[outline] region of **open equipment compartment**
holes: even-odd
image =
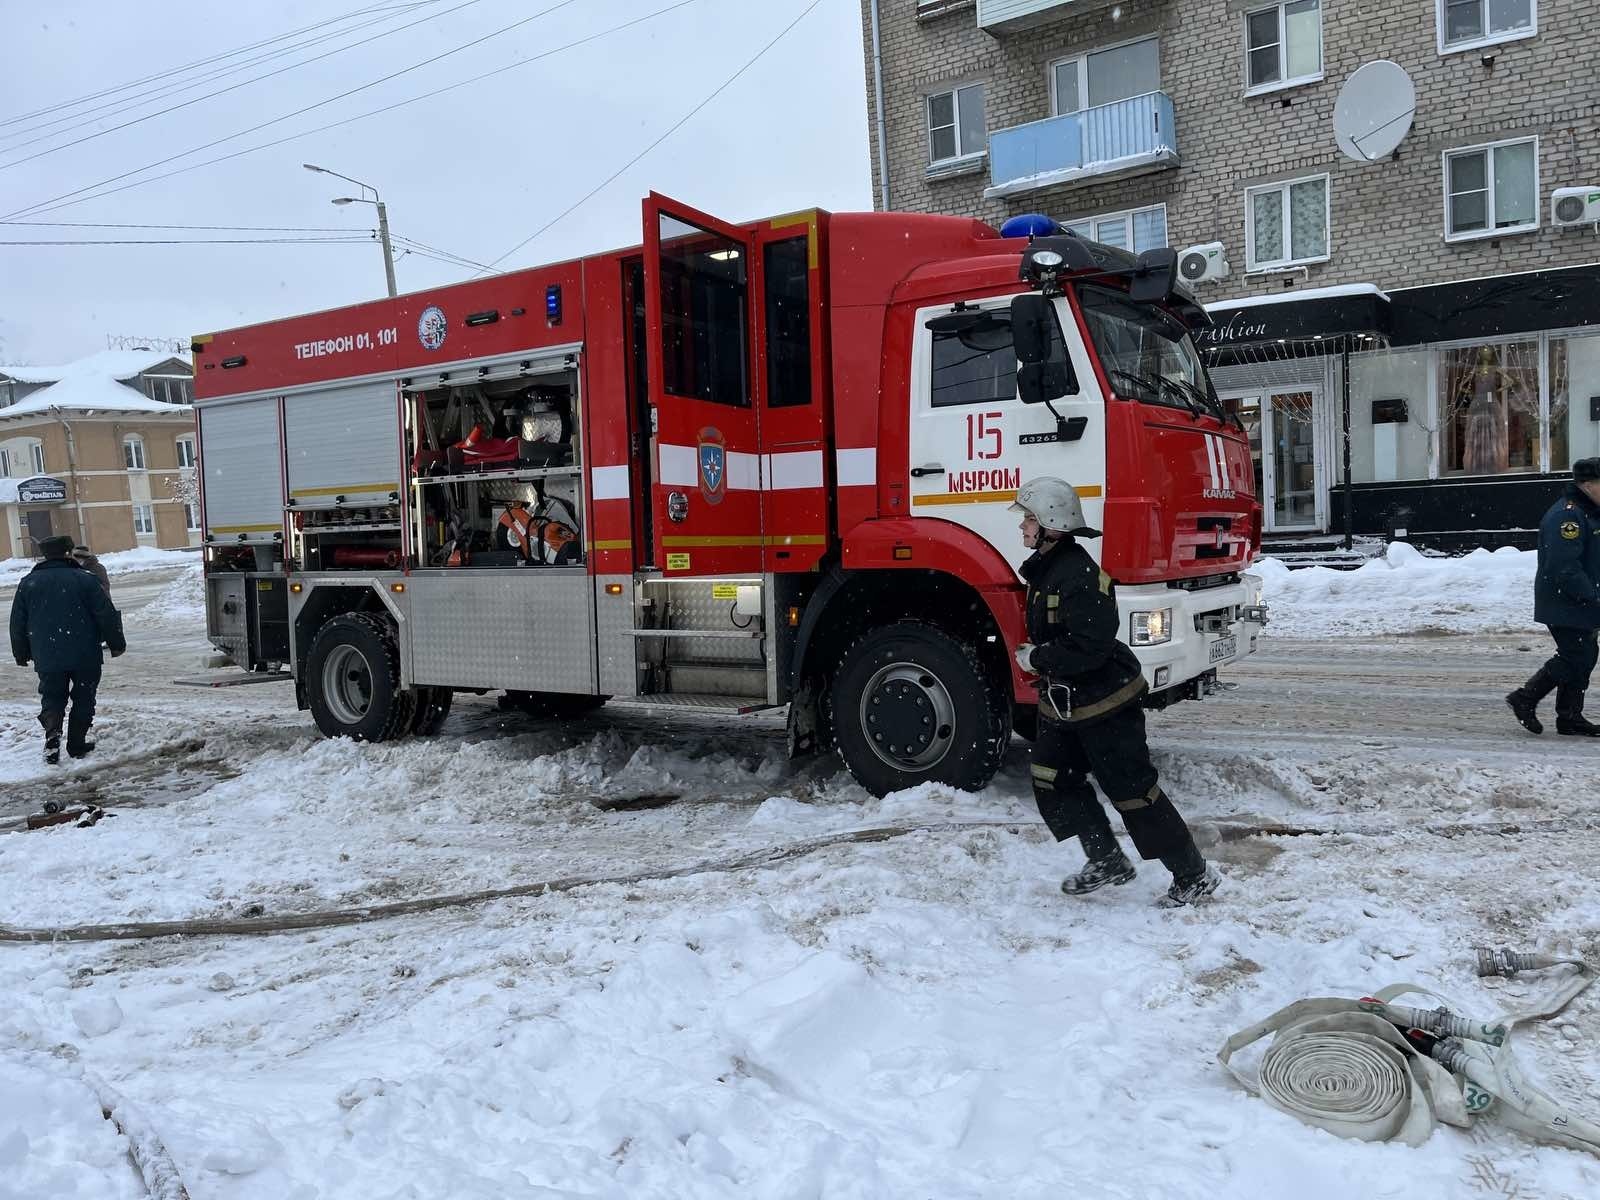
[[[497,568],[582,566],[585,560],[582,532],[581,410],[576,355],[568,352],[478,364],[402,380],[412,501],[414,566],[429,568]]]

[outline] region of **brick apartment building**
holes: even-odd
[[[1572,459],[1600,453],[1600,76],[1592,46],[1599,10],[1587,0],[862,0],[874,190],[879,207],[975,216],[996,225],[1019,213],[1044,213],[1084,236],[1136,250],[1219,246],[1228,274],[1195,286],[1218,324],[1199,337],[1218,387],[1252,430],[1269,530],[1303,539],[1344,532],[1405,537],[1441,545],[1524,543]],[[1360,163],[1336,147],[1335,104],[1355,70],[1384,59],[1403,69],[1416,93],[1411,128],[1393,153]],[[1596,193],[1582,222],[1558,223],[1553,192],[1584,187]]]
[[[148,351],[105,351],[59,367],[0,366],[0,558],[36,556],[40,539],[62,533],[100,553],[144,546],[171,548],[199,544],[198,508],[185,500],[181,480],[192,472],[196,462],[191,365],[185,359]]]

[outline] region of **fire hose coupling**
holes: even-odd
[[[1459,1015],[1442,1006],[1436,1009],[1422,1009],[1409,1006],[1387,1004],[1368,996],[1361,1001],[1362,1006],[1390,1021],[1410,1033],[1420,1031],[1441,1039],[1466,1039],[1498,1046],[1504,1043],[1507,1033],[1506,1027],[1502,1023],[1490,1024]]]
[[[1506,948],[1495,950],[1481,947],[1475,949],[1478,977],[1499,976],[1510,978],[1523,971],[1537,970],[1563,964],[1566,960],[1550,956],[1516,952]]]

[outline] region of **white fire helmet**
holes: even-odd
[[[1075,488],[1064,480],[1052,477],[1037,477],[1024,483],[1018,491],[1016,499],[1009,510],[1032,515],[1045,530],[1082,536],[1099,537],[1101,532],[1086,524],[1078,494]]]

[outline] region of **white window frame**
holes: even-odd
[[[1435,0],[1436,14],[1436,36],[1438,53],[1442,56],[1465,52],[1535,37],[1538,32],[1538,0],[1529,0],[1531,22],[1529,27],[1498,34],[1486,34],[1479,38],[1453,43],[1446,43],[1446,0]],[[1487,0],[1477,0],[1484,15],[1484,26],[1487,30]]]
[[[1250,18],[1268,10],[1276,10],[1278,18],[1278,47],[1280,71],[1286,70],[1287,61],[1286,47],[1287,39],[1285,8],[1295,0],[1276,0],[1275,3],[1260,4],[1244,13],[1242,34],[1244,62],[1245,97],[1262,95],[1325,80],[1325,33],[1321,0],[1318,4],[1318,69],[1313,73],[1256,85],[1250,83],[1251,51],[1249,29]]]
[[[201,528],[198,503],[185,502],[184,506],[187,532],[198,532]]]
[[[927,165],[929,169],[946,167],[958,163],[976,162],[987,156],[987,128],[983,129],[984,149],[963,154],[961,150],[962,140],[962,131],[959,93],[975,87],[982,90],[986,87],[982,80],[967,83],[955,85],[927,93],[924,98],[924,114],[929,158]],[[953,157],[934,158],[934,125],[932,120],[931,105],[934,99],[949,94],[952,102],[952,126],[956,153]],[[987,95],[984,94],[985,126],[987,126]]]
[[[1089,94],[1088,85],[1087,62],[1091,56],[1147,41],[1156,43],[1157,55],[1156,67],[1157,87],[1124,99],[1129,100],[1161,91],[1161,40],[1159,34],[1147,34],[1139,37],[1123,39],[1119,41],[1093,47],[1075,54],[1062,56],[1047,63],[1046,68],[1051,117],[1080,114],[1095,106],[1087,103]],[[1084,102],[1081,106],[1070,113],[1060,111],[1057,89],[1056,68],[1068,63],[1076,63],[1079,93]]]
[[[34,440],[29,445],[30,455],[35,475],[42,475],[46,473],[46,467],[42,441]]]
[[[1448,243],[1461,243],[1538,232],[1542,216],[1540,154],[1539,137],[1535,135],[1449,149],[1442,153],[1442,177],[1444,240]],[[1533,144],[1533,217],[1530,223],[1512,227],[1494,228],[1495,204],[1493,152],[1500,148],[1523,144]],[[1485,155],[1486,213],[1490,227],[1486,230],[1455,234],[1451,228],[1451,199],[1450,164],[1452,159],[1480,152]]]
[[[1129,252],[1138,253],[1134,246],[1133,218],[1136,214],[1161,210],[1163,227],[1168,230],[1167,245],[1171,244],[1170,229],[1167,220],[1166,203],[1159,203],[1129,209],[1097,214],[1060,222],[1063,227],[1070,229],[1074,226],[1085,225],[1090,226],[1091,240],[1099,240],[1092,237],[1095,227],[1101,222],[1120,218],[1124,221]]]
[[[132,517],[134,529],[136,536],[153,536],[155,532],[154,504],[144,504],[134,503],[132,507]],[[141,528],[141,517],[145,518],[144,524],[148,524],[148,528]]]
[[[1331,222],[1331,174],[1320,173],[1247,188],[1244,197],[1246,272],[1272,272],[1330,261],[1333,242]],[[1270,192],[1281,192],[1283,216],[1283,252],[1292,255],[1292,229],[1290,205],[1290,191],[1294,185],[1318,180],[1324,181],[1325,219],[1325,238],[1326,250],[1322,255],[1304,258],[1286,257],[1282,259],[1260,262],[1255,260],[1254,217],[1253,199],[1258,195]]]
[[[134,434],[124,435],[122,442],[124,454],[124,469],[130,472],[146,472],[148,468],[148,459],[144,440],[140,435]],[[130,456],[130,447],[136,452]]]
[[[180,469],[191,469],[195,467],[197,462],[196,449],[196,439],[193,434],[180,436],[174,440],[177,451],[177,464]],[[184,447],[187,447],[187,463],[185,459]]]

